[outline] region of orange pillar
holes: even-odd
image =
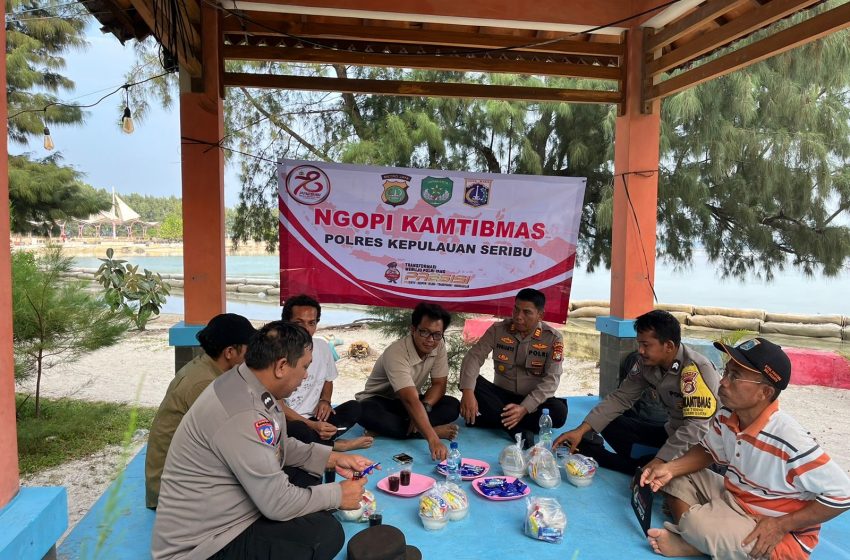
[[[9,210],[7,123],[8,111],[6,95],[6,56],[0,56],[0,311],[0,351],[0,450],[0,509],[18,493],[19,481],[17,439],[16,433],[14,367],[11,288],[10,215]],[[5,45],[6,38],[5,27],[0,30],[0,44]],[[5,3],[0,3],[0,16],[5,16]]]
[[[660,102],[654,102],[642,112],[641,86],[642,79],[643,31],[639,28],[632,28],[626,33],[627,55],[624,85],[626,96],[623,113],[616,121],[615,138],[611,285],[610,308],[612,316],[597,319],[597,328],[601,331],[600,396],[616,388],[620,360],[634,348],[633,318],[653,308],[653,292],[655,265],[660,127]]]
[[[184,274],[185,322],[191,325],[206,324],[210,318],[225,311],[225,236],[224,213],[224,164],[223,151],[215,147],[224,135],[223,102],[220,92],[218,10],[202,2],[202,56],[203,78],[199,80],[182,76],[181,83],[180,109],[182,145],[182,202],[184,226]],[[208,142],[214,146],[187,143],[187,138]]]

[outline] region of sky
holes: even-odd
[[[51,126],[51,135],[65,165],[71,166],[84,174],[84,181],[96,187],[123,193],[137,193],[158,196],[181,196],[179,112],[177,103],[169,110],[164,110],[152,102],[148,117],[142,122],[136,122],[135,133],[127,135],[120,128],[120,117],[123,110],[122,94],[116,94],[92,108],[85,110],[86,117],[84,125],[66,126]],[[124,46],[112,35],[102,33],[93,23],[86,31],[89,48],[65,54],[67,67],[63,73],[77,84],[74,91],[60,92],[57,96],[59,100],[79,104],[89,104],[123,84],[125,75],[134,64],[135,58],[131,41]],[[225,179],[225,201],[228,208],[237,205],[239,189],[236,173],[229,169]],[[40,137],[27,146],[9,145],[9,151],[14,154],[28,151],[37,159],[50,154],[43,148]]]

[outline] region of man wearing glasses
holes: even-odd
[[[512,317],[492,325],[468,352],[462,361],[460,386],[462,391],[461,414],[470,426],[503,429],[512,437],[522,431],[526,445],[533,444],[533,435],[539,432],[539,420],[542,409],[548,409],[555,429],[564,425],[567,415],[567,401],[554,397],[562,371],[563,347],[562,335],[541,320],[545,305],[545,295],[538,290],[526,288],[519,291],[516,297]],[[478,373],[491,351],[494,359],[494,382],[489,381]]]
[[[730,356],[718,392],[723,406],[713,419],[703,440],[681,457],[669,462],[648,466],[642,474],[641,485],[649,485],[653,491],[664,489],[674,522],[648,531],[648,540],[655,552],[667,556],[710,556],[723,559],[780,558],[784,560],[808,559],[818,540],[820,525],[850,508],[850,478],[794,419],[780,410],[777,397],[791,379],[791,361],[780,347],[763,338],[754,338],[733,348],[716,341],[716,347]],[[727,467],[726,475],[722,476],[706,468],[714,462]]]
[[[377,360],[363,390],[354,397],[360,402],[362,412],[359,423],[371,433],[399,439],[420,436],[428,442],[432,459],[442,460],[447,458],[447,449],[440,439],[453,439],[457,434],[458,426],[453,423],[459,415],[459,402],[446,394],[449,369],[444,334],[451,321],[450,313],[438,305],[421,301],[413,310],[410,334],[391,344]],[[430,387],[422,394],[422,389],[430,378]]]

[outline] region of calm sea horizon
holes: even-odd
[[[774,280],[769,283],[755,278],[741,279],[722,279],[703,254],[696,254],[692,266],[680,270],[664,262],[657,262],[655,289],[659,302],[738,308],[762,309],[773,313],[836,314],[850,316],[850,299],[847,294],[850,287],[850,270],[835,278],[826,278],[819,275],[809,278],[797,271],[788,269],[776,273]],[[275,255],[258,256],[228,256],[226,263],[227,277],[279,278],[279,257]],[[571,300],[608,300],[610,295],[610,270],[600,270],[590,273],[581,268],[574,271]],[[183,274],[183,262],[180,256],[133,256],[125,258],[133,264],[163,274]],[[96,257],[75,257],[76,267],[95,268],[101,264]],[[274,318],[276,312],[271,309],[252,309],[252,318],[261,319]],[[182,298],[171,297],[165,312],[182,313]],[[240,302],[228,302],[228,311],[245,314],[244,306],[251,307],[255,304]],[[275,301],[257,301],[259,308],[278,308]]]

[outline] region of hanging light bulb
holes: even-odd
[[[49,128],[45,126],[44,131],[44,140],[43,145],[45,149],[49,151],[54,149],[55,145],[50,133]]]
[[[129,107],[125,107],[122,120],[122,129],[125,134],[130,134],[134,132],[134,125],[132,115]]]

